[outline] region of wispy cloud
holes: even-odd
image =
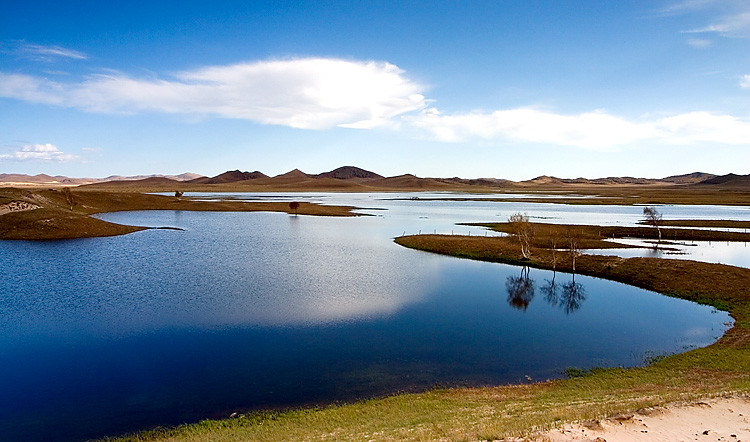
[[[658,11],[664,15],[676,15],[703,9],[726,0],[685,0],[680,2],[669,4]]]
[[[702,49],[704,49],[712,46],[712,42],[711,40],[703,39],[692,38],[687,40],[687,44],[695,48]]]
[[[26,44],[21,44],[21,50],[29,54],[46,57],[57,57],[77,59],[83,60],[88,58],[84,53],[70,49],[65,48],[58,46],[48,46],[33,44]]]
[[[750,38],[750,3],[746,0],[688,0],[669,5],[660,11],[665,15],[700,14],[704,17],[705,25],[683,31],[687,33],[712,33],[731,38]]]
[[[722,17],[704,27],[691,30],[684,32],[693,33],[717,33],[725,37],[738,38],[750,38],[750,11],[746,11],[732,15]],[[747,6],[750,9],[750,5]]]
[[[92,76],[78,83],[63,83],[26,75],[0,73],[0,96],[28,101],[83,109],[90,112],[115,113],[159,112],[200,117],[211,116],[240,119],[304,129],[325,129],[337,126],[359,128],[370,128],[386,124],[393,117],[426,106],[421,86],[406,78],[397,66],[382,62],[365,62],[318,58],[307,58],[214,66],[178,73],[172,79],[134,78],[118,73]]]
[[[51,62],[61,59],[85,60],[89,58],[85,53],[64,47],[53,45],[40,45],[17,40],[0,42],[0,52],[8,53],[21,58],[44,62]]]
[[[740,86],[743,88],[750,88],[750,75],[743,75],[740,81]]]
[[[31,145],[26,145],[11,154],[4,154],[0,155],[0,160],[23,161],[51,161],[64,162],[76,160],[78,157],[60,151],[58,147],[52,144],[29,144]]]
[[[743,145],[750,144],[750,120],[742,119],[728,115],[718,115],[705,112],[695,112],[680,114],[658,119],[647,119],[631,121],[600,111],[569,115],[530,108],[526,108],[448,115],[443,114],[434,108],[424,110],[419,116],[408,118],[411,124],[428,132],[437,140],[447,142],[459,142],[475,139],[500,140],[568,146],[599,150],[612,150],[642,142],[655,142],[663,144],[689,144],[703,142]]]

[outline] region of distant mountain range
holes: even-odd
[[[569,179],[562,179],[545,175],[526,181],[522,183],[539,184],[607,184],[611,185],[616,184],[656,184],[660,183],[669,184],[694,184],[717,178],[716,175],[698,172],[688,174],[671,176],[659,179],[655,179],[628,177],[613,177],[590,179],[583,178]]]
[[[127,176],[114,175],[104,178],[72,178],[64,176],[52,176],[44,174],[31,175],[19,174],[0,174],[0,183],[23,183],[46,184],[62,184],[77,185],[116,181],[135,181],[158,177],[166,178],[173,181],[187,181],[202,177],[202,175],[191,173],[185,173],[178,175],[149,175]]]
[[[0,174],[0,183],[12,184],[16,183],[60,185],[84,185],[95,188],[130,187],[187,188],[201,186],[208,186],[219,189],[227,186],[282,189],[286,187],[290,189],[308,188],[312,190],[329,189],[353,190],[376,189],[411,189],[450,190],[481,187],[486,188],[541,187],[595,185],[716,185],[727,187],[750,187],[750,175],[739,175],[731,174],[719,176],[701,172],[679,175],[658,179],[627,177],[613,177],[590,179],[584,178],[566,179],[543,175],[530,180],[516,182],[508,180],[493,178],[465,179],[456,177],[452,178],[422,178],[409,174],[391,177],[386,177],[354,166],[344,166],[328,172],[317,174],[308,174],[296,169],[286,173],[272,177],[259,172],[228,171],[213,177],[207,177],[196,174],[134,176],[130,177],[114,176],[98,179],[42,175]]]

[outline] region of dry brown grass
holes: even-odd
[[[538,248],[551,248],[555,244],[557,248],[564,248],[566,244],[566,238],[572,233],[579,239],[579,248],[586,249],[626,248],[631,246],[613,243],[604,239],[632,238],[655,239],[659,237],[656,229],[652,227],[635,227],[557,224],[531,223],[533,245]],[[671,229],[662,227],[661,232],[663,241],[719,241],[750,242],[750,233],[683,228]],[[663,222],[667,225],[691,227],[735,227],[742,226],[746,222],[738,221],[682,220]],[[514,229],[510,223],[474,223],[469,225],[486,227],[496,231],[512,234]]]
[[[13,212],[0,215],[0,239],[24,239],[39,240],[110,236],[125,234],[145,229],[141,227],[124,226],[92,218],[92,214],[121,211],[151,210],[217,211],[226,212],[249,212],[256,211],[296,213],[300,215],[331,216],[356,216],[352,211],[353,207],[339,206],[324,206],[300,201],[297,210],[292,210],[288,203],[278,202],[207,201],[199,201],[191,199],[131,192],[71,191],[72,199],[74,204],[71,208],[64,191],[55,189],[37,190],[6,188],[0,190],[0,205],[12,202],[26,202],[42,208],[37,209]]]
[[[155,192],[173,192],[177,190],[189,192],[264,192],[284,191],[289,192],[319,191],[334,192],[387,192],[410,191],[446,191],[462,193],[486,193],[490,199],[493,194],[516,193],[539,195],[540,198],[507,199],[500,195],[494,200],[501,201],[562,203],[567,204],[611,204],[615,205],[652,204],[699,204],[748,205],[750,201],[750,189],[746,186],[675,184],[554,184],[508,183],[492,186],[464,183],[443,179],[422,178],[407,175],[379,180],[355,179],[342,180],[330,178],[291,179],[269,178],[210,185],[179,182],[164,184],[155,183],[129,182],[100,183],[78,187],[76,191]],[[588,196],[597,198],[544,198],[550,194]]]

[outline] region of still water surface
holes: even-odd
[[[71,441],[229,415],[232,411],[336,402],[445,385],[484,385],[559,377],[566,367],[640,365],[650,357],[707,345],[723,334],[732,318],[712,309],[604,280],[500,265],[439,256],[398,247],[391,241],[401,230],[454,228],[444,206],[432,211],[397,201],[396,209],[371,211],[375,216],[355,218],[296,217],[275,213],[136,212],[105,214],[105,219],[128,224],[183,227],[184,231],[151,230],[120,237],[48,242],[0,241],[0,441]],[[469,209],[454,211],[454,221],[479,221]]]

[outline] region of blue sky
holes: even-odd
[[[543,173],[563,177],[639,176],[658,177],[697,171],[750,174],[750,3],[746,0],[703,0],[595,1],[571,0],[395,2],[124,1],[0,2],[0,172],[98,177],[113,175],[194,172],[212,176],[230,169],[259,170],[272,176],[296,168],[316,174],[344,165],[356,165],[388,176],[406,173],[439,177],[530,179]]]

